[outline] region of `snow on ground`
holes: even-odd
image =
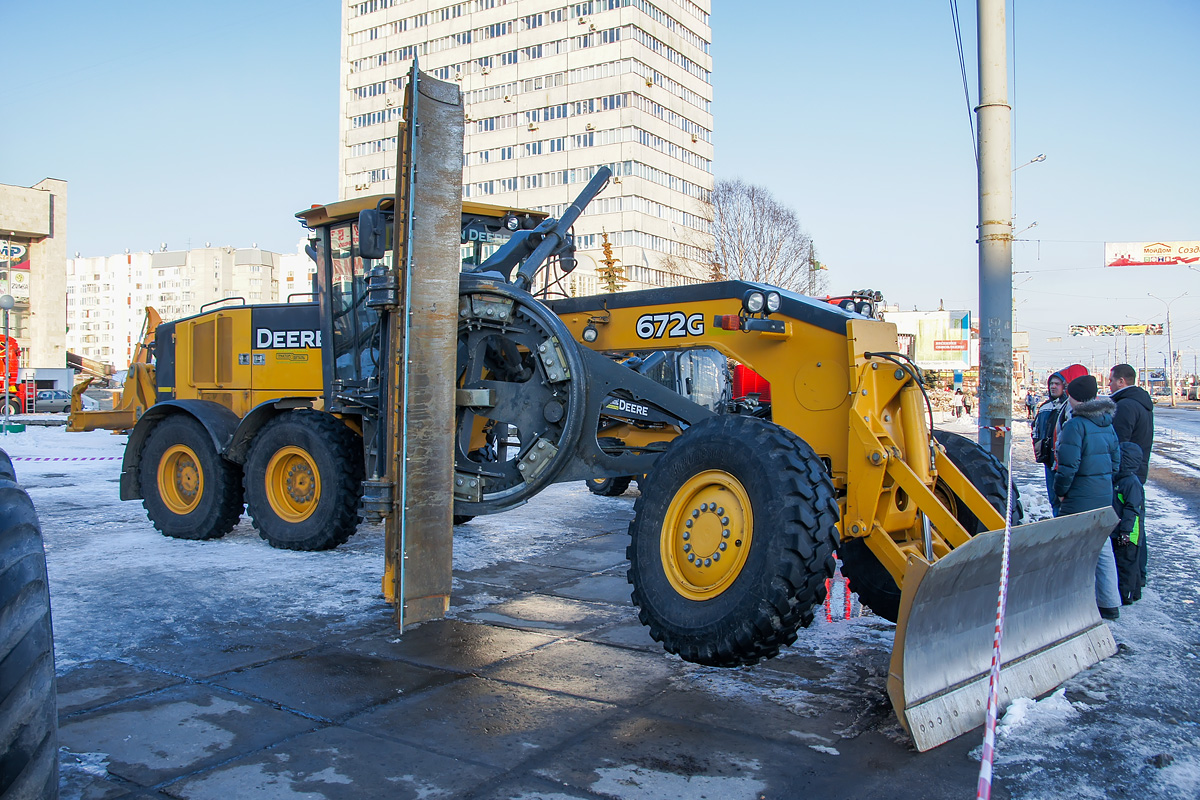
[[[385,614],[379,583],[383,561],[381,528],[366,526],[339,549],[316,554],[272,550],[245,520],[220,542],[188,542],[164,538],[151,528],[139,503],[117,500],[117,482],[125,437],[102,432],[70,435],[61,428],[32,428],[0,438],[41,515],[51,576],[59,669],[96,658],[117,658],[167,628],[185,637],[194,616],[269,629],[268,621],[319,617],[331,631]],[[1200,632],[1200,536],[1195,519],[1197,498],[1177,496],[1152,480],[1149,493],[1151,582],[1142,599],[1111,626],[1120,647],[1118,655],[1072,679],[1048,698],[1015,702],[1000,724],[995,781],[1014,798],[1175,798],[1200,796]],[[759,696],[802,718],[842,706],[851,711],[883,695],[893,627],[863,611],[854,597],[847,621],[841,584],[834,581],[829,617],[819,608],[815,624],[775,661],[736,671],[691,666],[681,679],[693,687],[728,697]],[[456,528],[455,567],[464,570],[529,558],[598,532],[622,532],[633,498],[600,498],[578,483],[555,486],[521,509]],[[1013,470],[1029,522],[1049,516],[1041,466],[1033,463],[1026,422],[1015,422]],[[973,421],[962,419],[938,426],[973,437]],[[837,730],[815,744],[835,758]],[[1197,477],[1190,467],[1159,459],[1188,477]],[[899,727],[884,725],[884,732],[900,738]],[[50,457],[88,460],[30,461]]]

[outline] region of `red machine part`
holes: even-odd
[[[733,398],[743,398],[750,394],[758,394],[760,402],[766,403],[771,401],[771,389],[768,381],[748,367],[741,364],[735,364],[733,372]]]

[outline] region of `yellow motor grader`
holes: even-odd
[[[611,176],[603,166],[560,217],[517,222],[505,244],[481,263],[463,268],[459,245],[463,110],[458,88],[420,73],[413,65],[398,143],[396,196],[367,208],[336,204],[300,214],[310,227],[317,270],[314,303],[221,309],[157,330],[157,400],[131,432],[123,466],[122,499],[142,498],[155,525],[170,535],[209,539],[230,530],[245,504],[257,528],[274,545],[308,550],[335,546],[355,531],[360,510],[385,528],[384,594],[395,606],[400,627],[441,616],[449,606],[453,519],[513,510],[553,483],[645,474],[630,530],[629,579],[640,618],[666,649],[696,663],[733,667],[775,656],[812,618],[838,557],[863,602],[898,625],[888,688],[897,713],[921,750],[945,741],[983,722],[1008,488],[1006,470],[969,439],[935,432],[918,371],[898,349],[895,325],[769,286],[738,281],[548,300],[530,293],[575,267],[571,226]],[[1094,603],[1093,574],[1099,545],[1112,527],[1111,509],[1022,526],[1014,505],[1002,699],[1045,692],[1116,649]],[[711,348],[760,374],[772,386],[771,416],[711,411],[606,354]]]

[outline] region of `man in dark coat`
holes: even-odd
[[[1057,465],[1055,479],[1055,492],[1059,499],[1059,516],[1111,506],[1114,486],[1113,479],[1120,466],[1119,442],[1111,424],[1116,405],[1107,397],[1097,398],[1097,380],[1089,374],[1073,379],[1067,386],[1068,401],[1072,411],[1072,417],[1063,425],[1057,441]],[[1106,537],[1101,547],[1096,567],[1096,584],[1097,604],[1104,619],[1117,619],[1121,602],[1118,590],[1116,564],[1110,538]]]
[[[1113,425],[1120,442],[1131,442],[1138,445],[1142,452],[1142,462],[1135,474],[1144,486],[1148,477],[1148,469],[1154,435],[1153,402],[1149,394],[1137,384],[1136,370],[1129,364],[1118,364],[1110,370],[1108,383],[1110,395],[1116,404]],[[1145,516],[1143,511],[1140,527],[1140,540],[1138,546],[1138,559],[1141,585],[1145,585],[1147,574],[1148,548],[1147,550]]]

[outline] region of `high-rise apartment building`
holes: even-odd
[[[393,191],[397,136],[407,72],[416,57],[424,71],[462,86],[466,118],[463,198],[559,215],[601,164],[611,167],[616,178],[575,225],[580,264],[569,285],[577,294],[594,293],[604,232],[633,288],[689,282],[706,277],[705,241],[708,228],[701,205],[713,187],[709,0],[593,0],[565,5],[561,0],[370,0],[343,5],[340,198]]]
[[[260,248],[206,247],[189,250],[127,253],[104,257],[76,258],[67,261],[66,288],[67,348],[74,353],[125,369],[139,340],[147,306],[153,306],[164,320],[172,320],[198,313],[203,305],[223,299],[241,298],[248,304],[276,302],[279,294],[277,275],[281,255]]]

